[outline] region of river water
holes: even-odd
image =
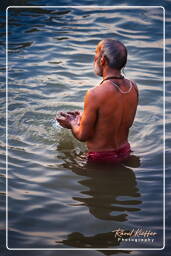
[[[8,248],[27,248],[64,249],[87,248],[99,249],[98,251],[81,251],[86,255],[99,255],[100,248],[115,249],[120,251],[102,251],[105,255],[120,252],[129,253],[133,255],[144,255],[142,251],[134,251],[135,248],[149,248],[158,249],[163,247],[164,242],[163,223],[164,225],[163,209],[163,95],[163,8],[128,8],[81,7],[47,8],[10,8],[8,12],[9,17],[8,32],[8,200]],[[129,140],[133,150],[132,156],[125,165],[109,166],[87,165],[83,156],[87,146],[73,138],[70,131],[54,125],[54,117],[58,111],[76,110],[82,110],[84,97],[87,90],[99,83],[101,78],[96,76],[93,71],[93,59],[97,43],[103,38],[114,38],[122,41],[128,48],[128,62],[124,72],[126,77],[135,80],[139,88],[140,100],[134,124],[130,132]],[[149,241],[119,241],[112,231],[120,228],[128,231],[140,229],[158,233]],[[0,185],[2,201],[5,202],[5,194],[1,188],[5,182],[5,174],[2,168]],[[5,137],[1,136],[2,154],[5,149]],[[0,209],[3,215],[5,210],[4,203]],[[3,164],[5,167],[5,157],[3,153]],[[5,128],[2,122],[1,131]],[[49,255],[56,253],[48,251]]]

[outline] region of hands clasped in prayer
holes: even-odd
[[[81,113],[78,111],[71,111],[67,112],[59,112],[60,116],[58,115],[57,114],[56,119],[63,128],[72,129],[72,126],[75,125],[79,126],[81,117]]]

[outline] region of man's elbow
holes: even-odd
[[[88,136],[80,135],[78,138],[78,140],[82,142],[86,142],[89,138]]]
[[[83,134],[80,133],[78,138],[81,142],[85,142],[89,140],[92,136],[92,134],[85,134],[81,133]]]
[[[72,132],[75,138],[80,141],[82,142],[86,142],[88,138],[88,136],[87,135],[82,133],[78,130],[73,130],[72,128]]]

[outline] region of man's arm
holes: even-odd
[[[71,127],[74,137],[81,141],[86,141],[94,135],[95,124],[97,119],[97,104],[94,89],[90,89],[87,93],[85,97],[84,104],[84,111],[81,116],[79,121],[79,123],[77,118],[71,121]]]

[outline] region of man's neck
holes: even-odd
[[[108,77],[120,77],[121,75],[121,70],[112,69],[108,68],[109,69],[104,69],[103,74],[103,79],[106,79]]]

